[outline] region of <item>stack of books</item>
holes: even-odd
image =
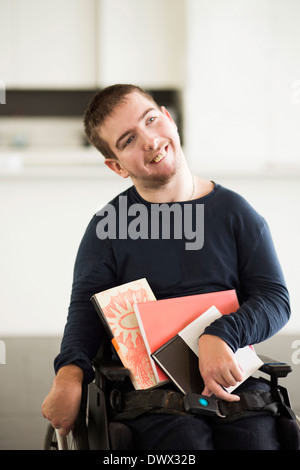
[[[147,389],[161,385],[170,380],[184,393],[201,393],[203,389],[203,382],[199,371],[198,360],[198,340],[206,327],[222,315],[226,315],[236,311],[239,305],[235,290],[230,290],[186,296],[160,300],[156,299],[146,279],[140,279],[107,290],[94,295],[91,299],[122,362],[124,366],[130,370],[132,383],[135,389]],[[238,362],[245,372],[244,380],[254,373],[262,364],[251,345],[238,350],[235,354]],[[231,393],[236,387],[231,387],[226,390]]]

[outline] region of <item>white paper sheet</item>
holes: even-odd
[[[198,340],[200,336],[204,331],[207,326],[208,326],[214,321],[222,316],[216,307],[214,305],[188,325],[182,330],[178,334],[188,345],[199,358]],[[230,393],[264,364],[257,355],[252,347],[246,345],[246,347],[238,349],[235,354],[237,361],[245,373],[243,381],[234,386],[225,389]]]

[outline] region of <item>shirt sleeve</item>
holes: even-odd
[[[91,361],[95,357],[105,333],[104,329],[96,311],[90,299],[92,295],[96,293],[112,287],[116,282],[115,269],[115,262],[110,245],[109,239],[101,240],[97,237],[96,231],[97,217],[94,216],[87,229],[80,244],[75,263],[72,290],[67,320],[63,336],[60,353],[54,360],[54,368],[56,373],[63,366],[70,364],[74,364],[82,368],[84,375],[84,382],[88,383],[93,380],[94,374]]]
[[[286,323],[290,316],[289,295],[278,259],[267,223],[262,219],[263,223],[256,243],[251,245],[249,250],[249,240],[246,233],[237,242],[237,248],[239,263],[240,291],[241,297],[240,308],[235,312],[229,315],[225,315],[208,326],[204,333],[218,336],[225,340],[234,352],[239,348],[258,343],[267,339],[279,331]]]

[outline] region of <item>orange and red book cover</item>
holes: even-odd
[[[94,295],[91,300],[92,300],[101,319],[104,323],[114,346],[124,366],[130,370],[132,383],[136,389],[144,389],[149,388],[157,384],[152,365],[152,361],[148,355],[142,335],[135,314],[133,304],[154,301],[156,299],[146,279],[140,279],[123,285],[112,288]]]

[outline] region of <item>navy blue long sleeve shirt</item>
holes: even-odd
[[[176,203],[177,215],[188,213],[189,209],[194,216],[194,234],[198,233],[198,249],[191,249],[191,228],[178,237],[178,219],[170,219],[170,234],[165,235],[161,232],[157,240],[157,231],[151,231],[151,209],[155,206],[142,199],[133,186],[116,197],[109,205],[116,220],[108,238],[100,239],[100,224],[108,213],[103,211],[94,215],[87,228],[80,245],[75,263],[73,284],[67,321],[59,355],[55,359],[55,371],[66,364],[74,363],[83,369],[85,383],[94,379],[91,361],[95,356],[105,331],[90,299],[93,294],[120,284],[146,277],[157,299],[197,294],[232,289],[236,290],[240,305],[238,310],[215,321],[204,332],[219,336],[235,351],[240,347],[261,342],[274,334],[285,325],[290,315],[289,296],[267,223],[241,196],[215,183],[213,191],[198,200]],[[147,209],[149,230],[146,236],[137,223],[137,217],[141,215],[141,207]],[[141,238],[124,233],[124,222],[127,229],[132,221],[136,232],[141,229]],[[202,207],[203,218],[197,218],[197,205]],[[124,201],[128,210],[128,214],[124,214]],[[171,208],[171,203],[164,207]]]

